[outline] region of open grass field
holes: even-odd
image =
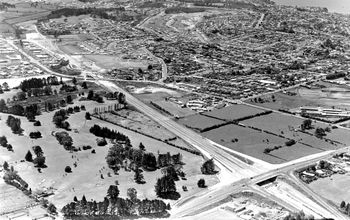
[[[195,114],[197,115],[193,115],[183,118],[179,119],[177,122],[184,125],[185,126],[198,131],[201,131],[206,128],[225,123],[225,121],[217,119],[204,116],[205,115]]]
[[[141,113],[136,111],[123,109],[118,111],[114,113],[104,113],[99,115],[103,118],[103,120],[128,128],[150,136],[164,141],[176,138],[177,139],[170,142],[182,147],[193,150],[195,149],[189,145],[181,139],[176,137],[175,135],[162,127],[157,123],[152,120],[148,117]]]
[[[314,181],[309,184],[309,188],[311,188],[314,192],[323,197],[327,200],[331,202],[336,206],[339,207],[341,201],[350,201],[350,193],[349,195],[350,187],[349,183],[350,179],[350,174],[348,173],[344,175],[339,174],[335,174],[330,177],[324,178],[320,178],[316,181]]]
[[[328,127],[331,128],[331,125],[313,120],[312,123],[313,128],[305,131],[312,135],[305,134],[299,131],[301,125],[305,119],[285,114],[279,113],[273,113],[271,114],[265,115],[242,121],[241,123],[248,126],[252,126],[258,128],[268,131],[278,135],[282,135],[288,138],[294,139],[303,143],[311,145],[317,148],[326,150],[333,149],[337,147],[325,141],[313,136],[317,127],[324,128]],[[336,129],[331,129],[331,132],[327,132],[325,138],[333,140],[342,143],[346,145],[350,145],[350,130],[349,130],[340,127]],[[338,144],[338,148],[342,146]]]
[[[199,190],[196,184],[199,179],[204,177],[200,171],[200,165],[203,161],[202,157],[175,148],[164,143],[100,120],[94,118],[90,121],[86,121],[84,116],[85,112],[76,113],[70,116],[68,121],[71,125],[72,131],[68,133],[72,136],[74,142],[74,146],[79,147],[83,145],[90,145],[96,150],[96,154],[92,154],[90,150],[71,153],[65,150],[51,134],[52,131],[60,131],[61,129],[56,128],[52,122],[54,111],[37,116],[37,120],[41,121],[42,127],[35,127],[23,117],[21,117],[22,127],[24,130],[24,136],[13,135],[10,129],[5,123],[7,115],[1,113],[0,128],[1,126],[0,135],[5,135],[14,148],[14,152],[9,152],[4,148],[0,147],[0,162],[1,164],[6,160],[18,170],[20,176],[27,182],[33,191],[47,187],[53,187],[56,194],[47,198],[51,201],[59,208],[71,201],[75,195],[80,199],[84,194],[88,200],[90,199],[103,200],[109,185],[114,184],[117,179],[119,182],[119,188],[121,197],[126,197],[127,188],[133,187],[137,189],[139,198],[147,198],[152,199],[156,198],[154,187],[157,177],[161,177],[161,171],[149,172],[143,172],[147,184],[139,185],[134,182],[134,173],[121,170],[119,175],[114,175],[112,170],[109,169],[105,160],[110,144],[104,147],[98,147],[96,144],[96,138],[93,134],[89,133],[89,129],[95,124],[119,131],[129,137],[133,146],[137,148],[141,141],[146,147],[146,150],[155,154],[169,152],[173,154],[180,152],[183,156],[184,165],[183,170],[186,173],[187,181],[183,180],[176,182],[178,190],[182,195],[190,195]],[[40,174],[31,162],[20,162],[24,157],[27,151],[34,145],[40,145],[44,152],[47,167]],[[105,105],[89,101],[77,101],[71,106],[84,104],[90,113],[94,107]],[[28,133],[32,131],[40,131],[44,137],[34,140],[29,138]],[[217,182],[215,175],[210,177],[204,176],[209,186]],[[68,165],[72,167],[72,173],[65,174],[64,168]],[[182,192],[181,185],[187,185],[189,192]],[[107,177],[110,171],[112,177]],[[77,167],[72,166],[76,161]],[[102,174],[105,179],[100,179]],[[78,133],[73,132],[76,129]]]
[[[263,153],[265,148],[270,148],[276,146],[285,146],[286,139],[269,134],[257,131],[249,128],[243,127],[237,125],[229,124],[231,125],[226,125],[219,128],[202,133],[204,136],[213,141],[229,148],[265,161],[271,163],[277,164],[296,159],[300,157],[300,148],[304,149],[304,156],[305,156],[322,151],[316,148],[312,148],[302,145],[298,144],[298,143],[290,147],[283,147],[277,150],[271,152],[277,152],[283,149],[283,150],[288,149],[288,155],[279,155],[278,157],[271,154],[267,154]],[[239,140],[236,142],[231,141],[236,138]]]
[[[264,112],[264,110],[263,110],[245,105],[232,105],[230,106],[212,111],[203,113],[201,114],[205,115],[228,121],[231,120],[235,120],[249,116],[257,114]]]

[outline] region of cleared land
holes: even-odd
[[[257,114],[262,113],[265,111],[263,110],[245,105],[232,105],[227,107],[209,112],[201,113],[204,115],[220,119],[225,120],[227,121],[240,119],[249,116]]]
[[[209,117],[204,116],[204,115],[197,114],[188,117],[179,119],[178,122],[192,129],[199,131],[201,131],[206,128],[225,123],[225,121]]]

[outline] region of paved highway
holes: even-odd
[[[100,80],[96,82],[112,91],[116,91],[123,92],[126,96],[127,102],[134,106],[148,116],[170,131],[176,135],[180,137],[185,141],[193,146],[201,152],[205,157],[210,158],[214,158],[221,171],[227,170],[226,171],[225,175],[230,175],[223,178],[235,180],[248,177],[254,176],[261,173],[267,171],[258,166],[250,165],[232,156],[232,155],[225,151],[212,145],[211,143],[200,135],[189,129],[179,124],[158,112],[131,95],[126,91],[118,87],[114,83],[107,81]]]

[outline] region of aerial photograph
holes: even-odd
[[[350,0],[0,0],[0,220],[148,220],[350,220]]]

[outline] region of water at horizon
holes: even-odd
[[[345,14],[350,14],[350,0],[272,0],[278,5],[297,6],[305,7],[306,6],[321,7],[325,7],[327,8],[329,12],[335,12]]]

